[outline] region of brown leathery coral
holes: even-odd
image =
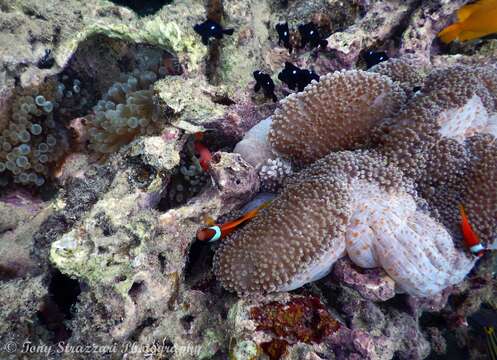
[[[300,164],[308,164],[326,155],[331,151],[354,149],[368,144],[370,140],[369,134],[380,122],[399,111],[405,99],[405,92],[388,77],[375,73],[360,71],[341,71],[321,77],[320,82],[309,85],[305,92],[293,94],[282,101],[282,107],[276,111],[273,117],[271,130],[269,134],[269,141],[276,152]]]

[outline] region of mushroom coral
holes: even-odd
[[[497,73],[495,67],[476,68],[465,66],[433,70],[426,80],[423,89],[404,104],[405,97],[399,85],[384,75],[354,71],[340,72],[325,76],[324,81],[310,85],[303,92],[288,98],[274,115],[269,137],[273,150],[300,165],[311,164],[288,179],[280,195],[250,223],[223,242],[214,256],[214,272],[225,287],[242,295],[291,290],[327,275],[335,261],[346,254],[358,265],[365,268],[382,267],[395,281],[399,290],[415,296],[431,296],[462,280],[476,263],[476,259],[462,248],[458,208],[459,204],[464,204],[471,222],[484,243],[491,247],[496,247],[497,219],[497,150],[495,129],[497,90]]]

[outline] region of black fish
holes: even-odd
[[[224,34],[228,35],[232,35],[234,31],[232,28],[228,29],[224,29],[221,25],[211,20],[207,20],[202,23],[194,25],[194,31],[198,33],[201,36],[203,45],[208,45],[209,39],[211,38],[222,39]]]
[[[384,52],[383,51],[379,52],[375,52],[375,51],[370,50],[365,53],[364,53],[363,57],[366,62],[367,66],[368,69],[373,66],[378,64],[389,59],[388,55]]]
[[[312,49],[318,46],[325,47],[327,46],[327,40],[323,39],[319,33],[317,26],[313,22],[309,22],[309,23],[297,26],[301,36],[301,48],[304,48],[309,42],[311,49]]]
[[[302,91],[313,80],[319,81],[319,75],[314,72],[315,71],[305,69],[301,69],[289,62],[285,62],[285,67],[278,75],[278,79],[287,84],[288,87],[292,90],[298,89],[298,91]]]
[[[288,49],[290,54],[291,52],[292,54],[292,46],[290,43],[290,33],[288,23],[281,23],[276,25],[276,31],[278,32],[279,38],[278,42],[279,46],[282,42],[284,46],[284,47]]]
[[[307,79],[309,79],[308,83],[311,83],[312,80],[316,80],[318,83],[320,79],[320,76],[312,70],[302,70],[308,72]]]
[[[497,360],[497,312],[493,309],[482,306],[477,312],[473,314],[468,318],[468,322],[470,326],[474,327],[476,330],[484,332],[486,339],[488,353],[491,360]]]
[[[268,98],[272,98],[275,103],[277,99],[277,98],[275,94],[274,95],[275,85],[269,74],[267,74],[257,70],[253,72],[254,79],[256,80],[256,84],[253,91],[257,92],[262,88],[265,96]]]
[[[54,56],[53,58],[52,50],[50,49],[45,49],[45,52],[43,56],[38,60],[37,64],[38,68],[43,69],[48,69],[52,67],[54,65],[55,61]]]

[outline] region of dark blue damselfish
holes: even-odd
[[[267,74],[257,70],[253,72],[254,79],[256,80],[256,84],[253,91],[257,92],[262,88],[264,93],[267,98],[271,98],[275,102],[277,101],[277,97],[274,93],[275,87],[275,85],[269,74]]]
[[[198,33],[201,36],[203,45],[208,45],[208,44],[210,38],[222,39],[224,34],[228,35],[232,35],[235,30],[231,28],[229,29],[225,29],[219,24],[211,20],[207,20],[202,23],[194,25],[194,31]]]
[[[285,62],[285,67],[278,75],[278,79],[287,84],[288,87],[292,90],[298,89],[298,91],[302,91],[313,79],[319,82],[319,75],[314,72],[314,71],[306,69],[301,69],[289,62]]]
[[[313,22],[311,22],[297,26],[301,36],[301,47],[304,48],[308,43],[312,49],[318,46],[325,47],[327,46],[327,40],[323,39],[319,33],[318,28]]]
[[[363,54],[364,61],[365,59],[367,66],[368,70],[371,67],[389,59],[388,55],[384,52],[377,52],[370,50]]]
[[[276,30],[278,33],[279,38],[278,42],[279,46],[282,42],[284,46],[284,47],[288,49],[290,54],[291,53],[293,49],[291,44],[290,41],[290,33],[288,23],[281,23],[276,25]]]

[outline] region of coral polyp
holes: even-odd
[[[67,136],[63,128],[55,123],[53,111],[57,103],[55,99],[49,100],[39,93],[32,95],[24,95],[17,97],[11,108],[12,120],[8,126],[0,133],[0,173],[4,176],[0,176],[0,186],[6,186],[11,181],[19,185],[39,187],[44,184],[50,175],[50,169],[63,155],[67,147]]]
[[[153,92],[152,85],[157,79],[157,75],[151,71],[141,72],[137,70],[133,74],[123,75],[123,81],[113,84],[93,109],[94,114],[88,117],[89,136],[90,140],[89,149],[100,153],[107,154],[115,152],[123,145],[128,143],[138,135],[151,135],[159,130],[158,117],[154,112]]]

